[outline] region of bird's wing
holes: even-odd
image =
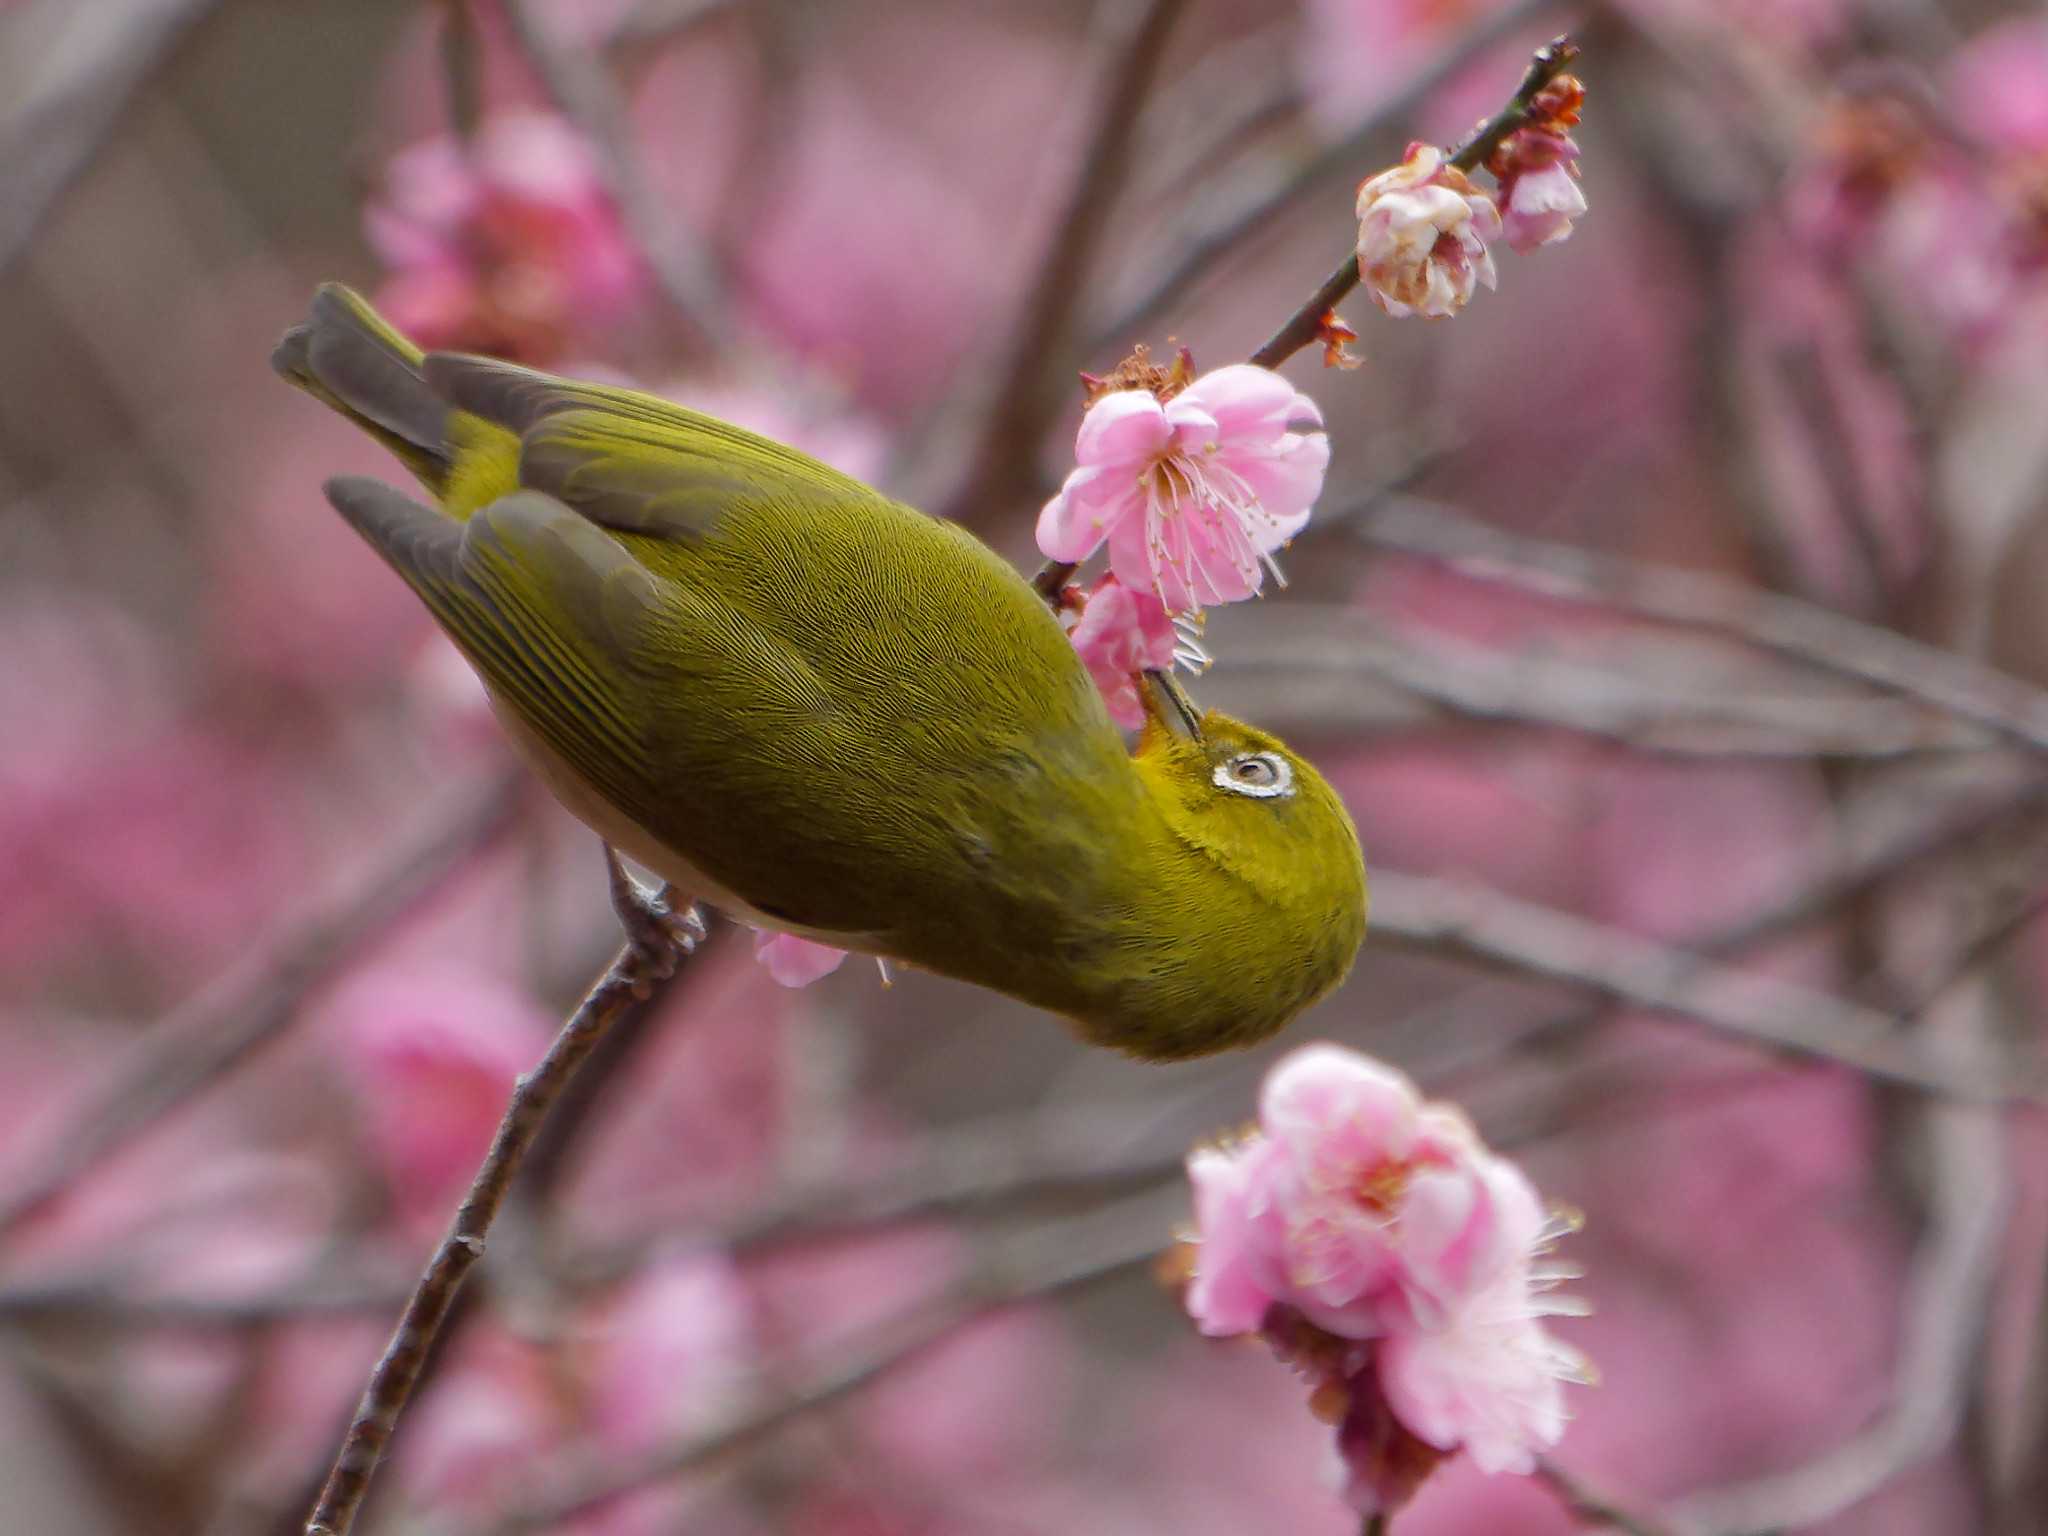
[[[666,814],[661,760],[666,743],[652,739],[662,716],[661,700],[698,683],[716,687],[744,674],[757,707],[816,718],[823,695],[802,661],[767,636],[702,609],[702,600],[651,573],[611,534],[543,492],[520,491],[494,501],[460,523],[378,481],[349,477],[329,482],[329,499],[421,596],[446,632],[473,660],[493,693],[573,768],[639,825],[656,827]]]
[[[519,483],[552,496],[607,529],[684,543],[703,541],[737,504],[764,501],[808,505],[883,501],[876,491],[781,443],[704,414],[634,391],[568,380],[492,359],[435,352],[423,364],[429,385],[455,408],[503,426],[520,437]]]

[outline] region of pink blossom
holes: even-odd
[[[1362,284],[1388,314],[1399,317],[1415,313],[1436,317],[1453,315],[1470,300],[1477,284],[1496,287],[1496,269],[1487,243],[1502,233],[1502,220],[1494,202],[1459,169],[1447,164],[1436,146],[1413,142],[1403,163],[1365,181],[1358,190],[1356,209],[1359,225],[1357,248]]]
[[[1362,1511],[1397,1508],[1442,1456],[1465,1449],[1481,1471],[1529,1471],[1537,1448],[1556,1444],[1564,1424],[1561,1382],[1585,1376],[1581,1360],[1544,1331],[1541,1317],[1572,1308],[1543,1294],[1555,1277],[1535,1260],[1565,1228],[1546,1217],[1521,1171],[1489,1151],[1457,1110],[1423,1102],[1405,1076],[1356,1053],[1327,1043],[1297,1050],[1273,1068],[1261,1093],[1259,1127],[1235,1146],[1197,1152],[1189,1161],[1199,1235],[1186,1308],[1205,1333],[1222,1336],[1258,1333],[1314,1384],[1316,1411],[1336,1425],[1345,1496]]]
[[[2048,22],[2029,17],[2006,21],[1983,30],[1955,52],[1950,63],[1944,101],[1958,123],[1979,142],[1995,150],[2048,151]]]
[[[446,1220],[451,1199],[473,1174],[503,1114],[517,1074],[537,1060],[553,1031],[553,1021],[534,1000],[486,971],[444,965],[382,968],[351,980],[327,1006],[323,1023],[358,1092],[370,1151],[382,1167],[399,1214],[409,1228],[433,1230]]]
[[[448,136],[416,144],[393,159],[365,216],[366,237],[392,271],[377,297],[391,321],[424,345],[471,348],[543,363],[560,356],[568,340],[621,319],[645,289],[644,273],[603,184],[593,152],[573,128],[552,115],[520,111],[486,120],[467,144]]]
[[[1588,205],[1576,179],[1579,148],[1568,135],[1545,128],[1525,127],[1509,137],[1495,163],[1501,186],[1500,200],[1502,235],[1514,250],[1525,253],[1569,237],[1574,220],[1586,214]]]
[[[1461,1300],[1489,1284],[1532,1246],[1545,1221],[1535,1193],[1515,1166],[1489,1153],[1457,1110],[1423,1103],[1406,1078],[1377,1062],[1334,1045],[1297,1050],[1273,1069],[1261,1094],[1260,1137],[1234,1152],[1199,1154],[1189,1160],[1204,1237],[1188,1306],[1206,1332],[1239,1333],[1261,1290],[1266,1304],[1286,1304],[1339,1338],[1370,1339],[1402,1326],[1437,1326]]]
[[[847,951],[793,934],[759,928],[754,935],[754,956],[778,984],[792,989],[807,986],[837,969],[847,956]]]
[[[1086,598],[1082,614],[1069,637],[1102,693],[1115,722],[1133,730],[1143,726],[1145,716],[1137,675],[1146,669],[1165,670],[1174,666],[1179,639],[1163,603],[1150,593],[1134,590],[1107,573]]]
[[[1078,465],[1040,514],[1038,546],[1049,559],[1079,563],[1108,541],[1110,569],[1125,586],[1152,594],[1174,613],[1198,613],[1206,603],[1237,601],[1257,593],[1274,554],[1304,526],[1323,481],[1330,449],[1323,433],[1297,429],[1322,424],[1314,403],[1276,373],[1245,363],[1212,371],[1165,399],[1146,389],[1118,389],[1096,399],[1085,414],[1075,443]]]

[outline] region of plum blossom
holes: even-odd
[[[1578,145],[1567,135],[1549,128],[1530,126],[1511,133],[1490,165],[1499,179],[1502,236],[1515,251],[1525,253],[1566,239],[1570,234],[1575,220],[1585,215],[1588,206],[1577,180]]]
[[[448,136],[416,144],[393,158],[365,215],[365,236],[392,272],[376,299],[392,322],[427,347],[467,348],[542,363],[558,358],[572,339],[625,318],[645,290],[647,278],[604,185],[593,152],[572,127],[552,115],[522,111],[489,118],[467,143]]]
[[[1084,601],[1081,617],[1069,634],[1072,643],[1100,689],[1114,721],[1130,730],[1144,724],[1145,714],[1137,675],[1146,669],[1169,670],[1179,657],[1180,638],[1163,603],[1150,593],[1127,587],[1113,574],[1106,574]]]
[[[1342,1487],[1353,1506],[1367,1512],[1399,1507],[1440,1459],[1463,1450],[1483,1472],[1531,1470],[1536,1450],[1557,1443],[1565,1425],[1561,1383],[1586,1377],[1581,1357],[1549,1336],[1539,1319],[1575,1307],[1544,1293],[1563,1272],[1540,1268],[1536,1260],[1567,1227],[1546,1215],[1524,1174],[1486,1148],[1463,1115],[1448,1106],[1424,1103],[1404,1076],[1354,1052],[1326,1043],[1298,1050],[1276,1066],[1262,1090],[1258,1128],[1233,1145],[1199,1150],[1188,1159],[1199,1235],[1185,1305],[1200,1329],[1215,1337],[1258,1333],[1313,1384],[1311,1406],[1337,1428]]]
[[[1402,164],[1366,180],[1359,188],[1356,206],[1359,228],[1357,250],[1362,284],[1388,314],[1399,317],[1417,313],[1433,317],[1451,316],[1469,302],[1478,283],[1494,288],[1498,277],[1488,243],[1502,234],[1502,217],[1495,203],[1433,145],[1412,143]]]
[[[1154,595],[1172,613],[1197,613],[1208,603],[1238,601],[1256,594],[1275,554],[1304,526],[1327,469],[1329,448],[1320,417],[1313,402],[1275,372],[1237,363],[1202,375],[1183,387],[1164,374],[1153,388],[1114,388],[1094,399],[1082,420],[1076,443],[1077,467],[1042,511],[1037,528],[1038,546],[1049,559],[1078,563],[1108,543],[1110,570],[1124,586]]]

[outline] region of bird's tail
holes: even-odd
[[[364,297],[344,285],[329,283],[318,287],[306,322],[288,330],[272,353],[272,367],[285,378],[343,415],[384,444],[429,488],[440,494],[447,490],[456,456],[450,441],[450,406],[430,389],[421,372],[423,353],[378,314]]]

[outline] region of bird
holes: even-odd
[[[416,595],[477,672],[514,747],[569,812],[687,901],[701,901],[742,920],[983,986],[1060,1016],[1086,1041],[1152,1062],[1181,1060],[1265,1041],[1344,979],[1364,938],[1368,906],[1364,856],[1345,804],[1313,766],[1271,734],[1195,704],[1175,680],[1148,673],[1144,727],[1129,743],[1052,611],[1012,565],[959,525],[925,515],[780,443],[661,398],[473,355],[421,351],[347,286],[324,284],[271,358],[280,375],[381,442],[429,493],[425,501],[371,477],[330,478],[325,497]]]

